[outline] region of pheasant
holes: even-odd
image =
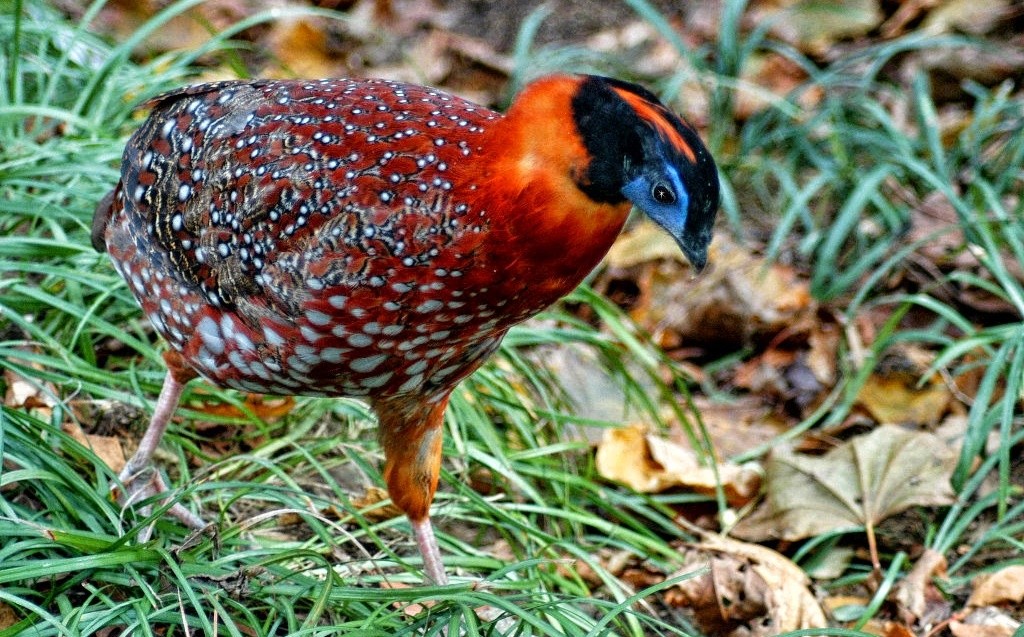
[[[182,88],[152,99],[150,116],[126,143],[120,181],[97,207],[91,240],[98,251],[106,251],[151,323],[167,343],[168,372],[144,437],[120,477],[131,499],[159,494],[168,488],[156,472],[142,479],[187,382],[199,376],[216,385],[253,393],[363,397],[378,415],[386,483],[393,502],[409,517],[428,582],[448,581],[429,517],[441,460],[443,415],[452,390],[494,352],[509,328],[539,312],[576,287],[608,251],[634,205],[671,235],[697,271],[704,267],[720,199],[716,164],[694,130],[641,86],[599,76],[553,75],[529,83],[504,115],[437,89],[385,80],[227,81]],[[202,521],[180,504],[172,511],[191,525]]]

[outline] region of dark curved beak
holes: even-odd
[[[706,239],[684,235],[676,238],[677,243],[696,273],[699,274],[706,268],[708,257],[708,248],[711,241],[710,235]]]

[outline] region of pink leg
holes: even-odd
[[[169,372],[165,378],[153,415],[136,452],[127,462],[119,477],[126,490],[121,500],[126,505],[130,505],[137,501],[150,496],[166,492],[168,489],[162,478],[152,467],[152,457],[163,436],[180,399],[186,383],[178,380],[173,372]],[[205,524],[203,520],[180,504],[174,504],[168,513],[192,528],[202,528]]]
[[[446,585],[448,581],[440,552],[429,516],[418,520],[410,520],[411,525],[422,557],[424,570],[427,584]]]

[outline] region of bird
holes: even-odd
[[[635,207],[671,235],[697,272],[705,267],[719,204],[719,172],[695,128],[640,85],[604,76],[558,73],[529,81],[503,114],[436,88],[380,79],[232,80],[188,86],[159,95],[145,104],[150,115],[126,142],[118,184],[98,204],[92,226],[92,245],[108,257],[167,348],[163,355],[168,371],[144,436],[120,475],[125,503],[167,492],[166,482],[152,468],[152,457],[189,381],[199,376],[214,385],[251,393],[363,398],[376,414],[388,494],[410,522],[427,583],[448,583],[430,515],[440,469],[444,412],[453,389],[493,354],[507,331],[572,291],[600,263]],[[170,511],[191,526],[202,526],[202,518],[178,503]]]

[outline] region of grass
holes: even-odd
[[[184,422],[174,424],[163,447],[177,497],[215,522],[216,533],[193,535],[157,510],[144,518],[123,510],[106,496],[116,477],[99,457],[70,433],[65,423],[88,419],[97,401],[113,401],[149,410],[163,375],[160,348],[121,281],[88,241],[92,208],[117,179],[117,163],[140,100],[195,77],[201,56],[237,63],[233,34],[270,16],[262,14],[215,36],[203,50],[138,61],[131,55],[141,40],[197,1],[170,4],[127,41],[114,46],[89,32],[98,2],[75,24],[39,1],[7,2],[0,14],[0,38],[7,50],[0,76],[0,362],[6,385],[24,380],[49,400],[46,406],[3,405],[0,417],[0,600],[18,619],[0,635],[302,635],[509,634],[532,635],[694,635],[697,631],[659,593],[668,583],[637,592],[604,569],[599,551],[623,551],[667,574],[679,568],[677,542],[689,538],[674,520],[680,495],[638,495],[597,479],[589,446],[572,433],[578,426],[613,426],[580,419],[554,371],[536,363],[543,347],[579,347],[591,351],[640,414],[659,424],[666,409],[699,431],[699,422],[679,404],[689,385],[678,369],[612,304],[584,286],[570,301],[592,307],[600,328],[558,307],[509,335],[498,357],[460,387],[448,413],[444,476],[434,513],[447,563],[457,576],[450,587],[385,588],[385,583],[419,584],[417,557],[404,520],[386,513],[386,502],[359,498],[366,486],[382,486],[371,415],[357,400],[299,399],[286,416],[264,423],[236,393],[193,384]],[[857,391],[889,347],[909,341],[936,351],[933,370],[982,378],[969,410],[969,433],[954,481],[960,501],[947,510],[932,512],[921,542],[951,558],[947,586],[953,595],[977,573],[980,555],[1006,554],[994,564],[1024,560],[1024,505],[1010,475],[1024,436],[1019,399],[1024,368],[1024,288],[1007,263],[1024,263],[1024,139],[1018,133],[1024,113],[1011,87],[971,87],[975,100],[967,125],[947,140],[940,135],[926,77],[920,75],[903,94],[914,121],[896,122],[884,104],[900,89],[879,76],[886,64],[907,51],[965,44],[958,40],[896,39],[824,68],[758,31],[743,35],[738,26],[745,3],[728,1],[716,50],[683,51],[711,97],[712,142],[724,171],[726,226],[742,232],[752,216],[769,220],[765,254],[806,266],[817,299],[837,309],[846,323],[877,307],[894,314],[862,360],[849,358],[832,401],[794,429],[798,432],[841,422],[850,412]],[[977,268],[948,270],[917,291],[893,290],[887,283],[904,271],[916,245],[904,235],[915,206],[931,192],[939,192],[960,219],[961,249],[977,257]],[[764,50],[781,52],[810,73],[807,85],[742,123],[732,123],[734,92],[751,88],[736,79],[747,57]],[[517,83],[544,69],[629,66],[577,48],[542,49],[531,38],[544,14],[538,11],[524,26],[515,53]],[[949,291],[983,290],[1014,307],[1014,319],[984,326]],[[237,455],[218,457],[191,422],[221,422]],[[883,554],[887,586],[910,567],[905,555]],[[671,38],[675,37],[650,4],[632,0],[629,6]],[[835,544],[821,537],[802,548],[797,558],[810,564]],[[801,91],[822,88],[826,97],[811,110],[798,105]],[[878,614],[885,595],[877,595],[853,621],[857,627]],[[683,76],[646,82],[664,93],[678,89]],[[841,583],[867,581],[870,572],[855,563]],[[212,416],[208,404],[237,406],[238,416]],[[477,616],[481,607],[503,615],[503,624]],[[574,563],[588,564],[597,579],[583,578]],[[152,524],[152,540],[138,541],[138,532]],[[985,451],[994,434],[999,451]]]

